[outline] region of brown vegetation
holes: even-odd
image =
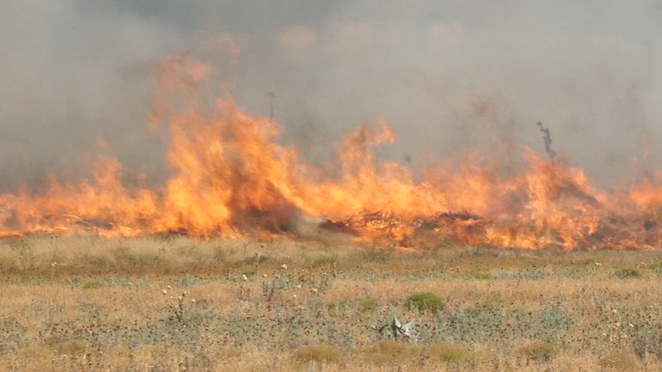
[[[301,241],[279,238],[265,243],[249,239],[199,241],[186,238],[145,238],[110,240],[89,236],[65,238],[37,237],[0,241],[0,297],[0,364],[11,370],[157,371],[254,370],[386,371],[398,366],[404,371],[453,371],[624,370],[662,370],[662,310],[658,302],[662,291],[662,252],[618,251],[523,251],[474,247],[434,249],[407,253],[356,246],[352,243]],[[404,321],[416,320],[419,342],[391,339],[373,329],[389,322],[395,316]],[[408,298],[418,292],[438,293],[446,306],[436,313],[405,306]],[[635,270],[637,275],[618,274]]]

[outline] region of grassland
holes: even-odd
[[[533,371],[662,370],[662,251],[604,251],[578,252],[509,250],[432,244],[422,252],[376,250],[346,241],[300,241],[283,238],[263,243],[254,239],[219,240],[203,242],[181,237],[108,240],[90,236],[61,238],[35,237],[0,241],[0,370],[13,371],[347,371]],[[416,344],[400,337],[397,341],[372,329],[388,323],[395,317],[407,321],[415,319],[419,338]],[[413,307],[409,296],[423,291],[441,296],[442,304],[433,309]]]

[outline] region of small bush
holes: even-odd
[[[474,315],[478,314],[482,312],[486,312],[490,313],[502,308],[502,300],[499,298],[490,299],[480,302],[478,302],[471,307],[472,308],[467,309],[467,313]]]
[[[173,282],[173,286],[175,287],[182,288],[193,287],[200,284],[200,280],[198,277],[189,275],[188,274],[184,277],[180,278],[176,278]]]
[[[527,359],[546,362],[550,361],[560,353],[560,349],[557,345],[549,343],[543,342],[537,342],[530,345],[522,347],[517,350],[518,354],[526,357]]]
[[[377,301],[374,299],[366,299],[361,301],[360,306],[363,312],[372,311],[373,311],[377,309],[378,305]]]
[[[450,363],[455,363],[467,360],[471,358],[471,353],[468,349],[461,345],[450,343],[439,343],[428,346],[425,351],[425,355],[429,356],[431,359],[435,359],[443,362]]]
[[[617,352],[609,354],[603,358],[600,362],[600,366],[607,370],[616,371],[636,371],[640,368],[638,360],[635,354],[628,352]]]
[[[337,257],[322,257],[317,259],[310,265],[314,268],[316,268],[326,266],[331,266],[337,261]]]
[[[108,267],[112,266],[112,262],[111,261],[108,257],[104,256],[86,256],[84,259],[91,265],[95,266],[104,267]]]
[[[326,304],[327,308],[330,312],[340,311],[345,309],[349,307],[349,301],[345,299],[334,301]]]
[[[322,362],[335,362],[339,361],[342,357],[342,353],[338,350],[330,345],[322,344],[316,345],[310,345],[302,347],[295,351],[293,357],[298,360],[307,362],[311,361]]]
[[[405,306],[409,309],[417,309],[422,312],[428,312],[435,313],[441,311],[445,308],[445,304],[443,299],[434,293],[430,292],[417,292],[408,297],[405,302]]]
[[[83,285],[83,289],[94,289],[107,287],[107,283],[105,283],[99,280],[91,280],[89,281],[88,281]]]
[[[492,275],[490,273],[482,272],[474,272],[472,275],[473,278],[477,280],[488,280],[492,279]]]
[[[629,268],[628,269],[624,269],[618,270],[614,273],[616,277],[620,278],[621,279],[636,278],[640,277],[640,273],[637,270]]]
[[[658,272],[662,272],[662,261],[659,261],[648,264],[647,267],[649,269]]]

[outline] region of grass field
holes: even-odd
[[[423,371],[535,371],[662,371],[662,251],[532,251],[443,246],[420,252],[377,250],[340,240],[332,242],[302,241],[280,238],[264,243],[251,239],[218,240],[205,242],[184,238],[144,238],[109,240],[88,236],[62,238],[34,237],[0,241],[0,370],[15,371]],[[400,338],[396,341],[372,328],[388,324],[395,317],[403,321],[415,320],[418,342]],[[409,296],[428,291],[440,296],[439,303],[408,301]]]

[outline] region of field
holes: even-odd
[[[0,369],[10,371],[341,371],[531,371],[662,370],[662,251],[532,251],[441,245],[421,251],[378,250],[341,240],[323,242],[277,238],[266,242],[253,239],[199,241],[183,237],[161,238],[105,239],[92,236],[69,237],[30,237],[0,240]],[[402,335],[397,339],[376,329],[392,323],[395,317],[404,323],[415,319],[417,343]],[[425,301],[411,300],[410,295],[427,291],[440,296],[420,295]]]

